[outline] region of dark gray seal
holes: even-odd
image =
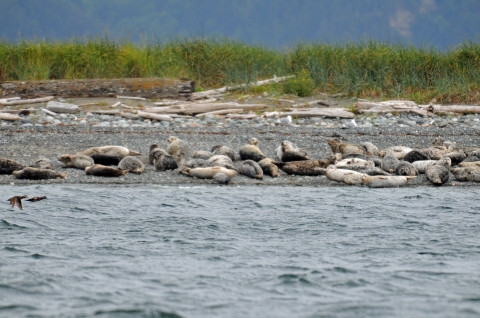
[[[85,171],[86,175],[98,176],[107,177],[118,177],[125,176],[128,172],[127,170],[123,170],[117,167],[117,168],[102,165],[98,164],[93,165],[93,166],[85,168]]]
[[[245,160],[239,165],[237,169],[238,173],[249,177],[252,178],[263,180],[263,171],[259,164],[256,162],[252,160]]]
[[[13,172],[12,174],[18,179],[30,179],[34,180],[51,179],[64,178],[68,175],[61,173],[60,173],[50,169],[42,169],[27,167],[22,170],[18,170]]]
[[[12,174],[14,171],[23,169],[27,166],[16,161],[4,158],[0,158],[0,174],[8,174],[6,175]]]
[[[451,159],[447,157],[443,157],[435,163],[427,167],[425,174],[428,179],[436,186],[440,186],[444,184],[449,181],[449,175],[451,163]]]
[[[137,157],[131,156],[126,156],[119,162],[118,167],[122,170],[126,170],[129,172],[139,174],[143,173],[145,166]]]
[[[418,172],[416,168],[412,165],[412,163],[405,161],[401,161],[395,168],[395,173],[396,175],[405,176],[417,176],[418,174]]]
[[[412,150],[405,155],[404,160],[410,163],[417,161],[427,160],[431,160],[429,156],[427,156],[424,152],[416,150]]]

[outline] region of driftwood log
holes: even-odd
[[[128,78],[124,79],[105,79],[59,80],[23,81],[0,82],[0,95],[7,96],[13,95],[25,98],[33,98],[49,96],[57,96],[65,98],[88,97],[114,97],[118,95],[126,95],[134,97],[141,97],[149,99],[162,98],[189,99],[195,90],[194,82],[189,80],[179,80],[160,78]]]
[[[31,99],[24,99],[24,100],[17,98],[19,99],[5,99],[4,101],[0,100],[0,105],[6,106],[15,105],[32,104],[36,103],[40,103],[44,102],[49,101],[55,97],[53,96],[47,96],[47,97]]]
[[[480,106],[455,105],[444,106],[438,105],[430,105],[427,109],[431,111],[436,114],[449,113],[465,114],[476,113],[480,113]]]
[[[203,113],[221,110],[228,109],[241,109],[245,111],[255,110],[259,110],[269,108],[269,106],[264,104],[239,104],[235,102],[229,103],[191,103],[178,105],[174,105],[166,107],[159,107],[147,108],[143,111],[151,113],[166,113],[189,114],[193,115],[196,114]]]
[[[208,115],[223,115],[227,114],[243,112],[243,109],[223,109],[225,110],[211,111],[213,112],[201,113],[194,116],[198,118]]]
[[[15,114],[5,113],[0,113],[0,119],[4,120],[13,121],[21,120],[21,117]]]
[[[142,118],[155,120],[160,121],[173,121],[172,117],[171,117],[167,115],[161,115],[152,113],[142,112],[144,111],[139,111],[138,110],[137,115]]]
[[[321,116],[330,117],[349,118],[354,118],[355,116],[353,113],[344,108],[323,108],[319,109],[297,110],[294,111],[281,113],[278,114],[279,117],[286,117],[290,115],[291,117],[296,118],[317,117]]]
[[[427,109],[419,107],[415,102],[411,101],[386,101],[384,102],[359,102],[355,105],[355,109],[360,113],[390,113],[394,112],[399,113],[412,113],[424,116],[428,115]]]

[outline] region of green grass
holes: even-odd
[[[64,79],[150,77],[189,78],[195,80],[197,86],[206,89],[229,85],[251,83],[260,79],[295,74],[309,85],[296,88],[297,82],[290,81],[286,83],[273,85],[266,91],[290,92],[307,96],[315,92],[344,93],[351,97],[368,98],[403,98],[425,103],[435,98],[442,103],[475,103],[480,101],[480,42],[468,41],[446,52],[427,47],[422,48],[401,44],[394,44],[374,41],[340,44],[304,43],[282,50],[275,50],[256,45],[250,45],[227,39],[209,38],[177,39],[165,43],[148,42],[137,45],[127,41],[115,41],[105,37],[53,42],[43,40],[14,42],[0,41],[0,81],[15,80]],[[245,91],[262,91],[246,86]]]

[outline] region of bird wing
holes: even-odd
[[[18,198],[17,197],[15,202],[17,206],[20,210],[23,210],[22,205],[21,199]]]
[[[7,200],[9,200],[9,204],[11,205],[12,209],[15,205],[16,198],[14,197],[11,198]]]

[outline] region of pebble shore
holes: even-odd
[[[84,171],[75,169],[62,169],[63,164],[56,160],[60,155],[68,153],[72,154],[90,147],[109,145],[123,146],[147,155],[151,144],[155,143],[166,150],[168,145],[167,138],[173,135],[188,142],[191,147],[191,154],[197,150],[210,150],[214,145],[222,144],[237,149],[248,142],[252,136],[260,140],[259,148],[269,157],[276,159],[275,150],[283,140],[288,140],[305,149],[312,159],[326,158],[331,152],[326,140],[334,138],[351,143],[370,141],[380,149],[396,145],[408,146],[412,148],[425,148],[430,146],[433,139],[437,137],[456,142],[459,147],[480,148],[480,116],[476,115],[423,117],[409,114],[390,114],[372,116],[356,115],[357,127],[349,129],[342,128],[347,119],[318,117],[295,119],[288,125],[278,124],[278,119],[258,117],[254,119],[242,120],[223,118],[219,116],[208,115],[202,118],[174,118],[173,122],[163,121],[158,122],[147,119],[128,119],[115,115],[99,115],[83,110],[79,113],[50,115],[40,110],[23,117],[21,121],[0,121],[0,156],[30,165],[40,156],[44,156],[53,161],[55,170],[67,173],[67,178],[60,180],[18,180],[12,175],[0,175],[0,184],[68,183],[190,185],[217,184],[210,180],[201,180],[185,176],[173,171],[161,172],[155,171],[153,166],[147,165],[144,173],[139,175],[132,174],[119,178],[107,178],[86,176]],[[288,175],[282,172],[281,178],[265,177],[263,181],[251,179],[238,174],[229,185],[328,186],[337,186],[341,184],[328,180],[325,176],[316,177]],[[411,182],[407,186],[430,185],[423,174]],[[458,185],[454,181],[449,185]]]

